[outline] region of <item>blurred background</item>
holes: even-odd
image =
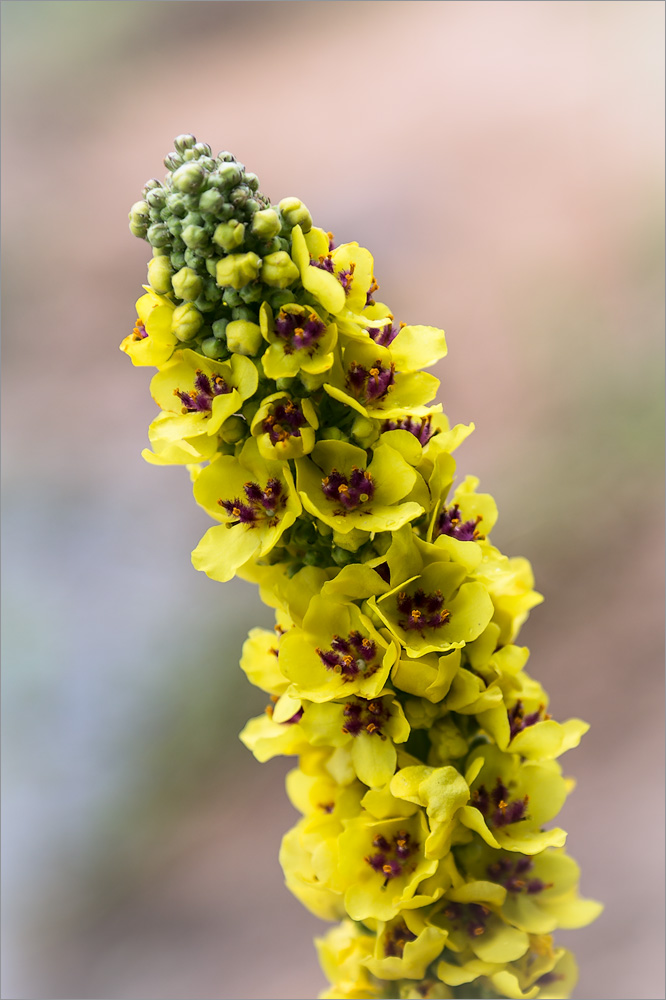
[[[116,347],[132,326],[150,249],[127,232],[127,212],[181,131],[236,153],[275,201],[292,193],[304,199],[318,224],[373,250],[382,294],[400,320],[446,327],[450,355],[439,367],[442,403],[453,422],[474,420],[478,429],[457,455],[461,474],[474,473],[497,498],[501,516],[492,538],[506,553],[530,557],[546,604],[535,610],[520,639],[532,649],[531,672],[550,690],[555,717],[582,716],[592,731],[564,763],[579,783],[562,816],[571,852],[583,866],[582,892],[607,903],[604,916],[588,929],[558,935],[580,958],[579,998],[663,998],[663,740],[662,589],[664,5],[656,2],[159,2],[3,2],[3,21],[4,509],[4,997],[16,1000],[311,998],[324,986],[310,938],[326,929],[285,890],[277,860],[280,836],[297,819],[284,794],[285,759],[259,766],[236,738],[247,717],[262,712],[265,698],[248,684],[236,664],[248,628],[273,621],[250,585],[215,583],[190,568],[190,552],[210,522],[194,505],[185,470],[152,468],[139,458],[154,411],[147,369],[134,369]]]

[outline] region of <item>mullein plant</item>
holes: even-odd
[[[540,602],[528,560],[503,555],[489,539],[498,515],[495,502],[471,475],[457,482],[454,454],[474,425],[451,425],[436,398],[440,381],[426,370],[447,355],[443,330],[397,322],[389,306],[378,299],[372,254],[355,242],[336,244],[332,234],[314,226],[306,205],[291,196],[272,206],[252,174],[227,151],[213,158],[210,146],[182,134],[167,157],[165,181],[150,180],[130,213],[130,232],[151,244],[152,254],[133,332],[120,345],[135,365],[155,367],[150,390],[160,412],[150,426],[145,460],[156,465],[185,465],[197,500],[214,521],[192,554],[193,565],[216,581],[250,580],[275,613],[275,630],[253,628],[242,650],[241,669],[267,696],[266,712],[248,722],[240,738],[261,762],[283,753],[299,762],[287,776],[287,794],[301,817],[283,839],[280,858],[289,890],[317,916],[337,924],[315,944],[330,985],[323,998],[567,998],[576,982],[575,958],[552,940],[553,930],[585,926],[599,914],[601,905],[578,895],[579,868],[564,848],[566,832],[552,823],[573,786],[557,759],[576,745],[589,726],[575,718],[560,724],[548,714],[548,695],[525,669],[529,651],[515,642],[530,609]]]

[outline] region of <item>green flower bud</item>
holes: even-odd
[[[159,256],[153,258],[148,265],[148,280],[151,287],[157,294],[166,294],[171,291],[171,282],[172,266],[169,256]]]
[[[258,191],[259,187],[259,179],[256,174],[249,172],[245,172],[243,178],[244,184],[248,186],[250,190],[254,192]]]
[[[312,374],[305,371],[301,371],[299,376],[306,393],[312,393],[318,389],[327,381],[328,373]],[[346,435],[344,435],[344,440],[348,439]]]
[[[250,196],[250,192],[248,188],[242,185],[236,187],[230,192],[229,199],[234,206],[241,207],[245,205]]]
[[[279,251],[268,255],[264,258],[261,270],[261,278],[264,283],[272,287],[283,289],[294,283],[299,276],[299,270],[285,251]]]
[[[250,253],[229,255],[217,262],[216,279],[220,287],[229,286],[235,289],[239,289],[257,278],[262,259],[256,254],[251,252]]]
[[[192,148],[196,142],[195,136],[191,134],[181,134],[174,139],[174,148],[178,153],[182,153],[187,149]]]
[[[198,142],[191,147],[193,152],[197,158],[204,157],[210,157],[212,152],[210,145],[206,143],[202,142]]]
[[[130,223],[136,226],[144,226],[144,232],[149,223],[149,204],[145,201],[139,201],[133,204],[129,212],[129,217]]]
[[[218,190],[213,188],[205,191],[201,196],[199,200],[199,207],[201,212],[207,213],[215,215],[221,209],[224,204],[224,198]]]
[[[202,353],[206,356],[214,360],[221,360],[228,356],[228,352],[224,343],[220,340],[214,337],[210,337],[203,340],[201,344]]]
[[[245,320],[250,322],[254,322],[256,318],[254,312],[245,305],[241,305],[232,308],[231,315],[232,320]]]
[[[293,197],[288,197],[282,199],[279,203],[278,207],[284,220],[291,229],[298,224],[304,233],[308,233],[312,226],[312,219],[309,211],[305,205],[297,198]]]
[[[175,216],[182,218],[186,215],[189,209],[188,198],[180,192],[172,192],[167,195],[166,202],[167,209]]]
[[[220,247],[228,253],[232,251],[243,243],[245,228],[244,224],[233,219],[228,222],[222,222],[216,228],[213,234],[213,241]]]
[[[185,257],[182,251],[178,250],[174,250],[170,255],[171,263],[175,271],[181,268],[185,265]]]
[[[331,555],[335,563],[339,566],[344,566],[354,561],[355,557],[354,553],[337,546],[333,546],[331,550]]]
[[[136,224],[130,221],[129,226],[130,232],[135,236],[142,239],[146,239],[146,233],[147,231],[145,226]]]
[[[216,310],[217,303],[208,299],[205,295],[200,295],[195,301],[195,305],[198,310],[204,314],[208,314]]]
[[[304,565],[313,566],[323,565],[323,561],[322,554],[316,550],[312,549],[308,549],[303,556]]]
[[[227,443],[236,443],[242,440],[247,436],[248,426],[243,418],[234,414],[226,420],[223,425],[220,432],[223,441]]]
[[[231,152],[227,151],[220,151],[218,154],[217,159],[222,162],[236,162],[236,158]]]
[[[188,248],[184,250],[184,261],[185,265],[198,272],[202,266],[202,260],[200,254],[192,249]]]
[[[321,429],[318,435],[319,438],[325,440],[348,440],[347,436],[338,427],[327,427]]]
[[[257,281],[246,286],[240,290],[239,294],[242,301],[247,304],[255,303],[263,301],[265,294],[265,288]]]
[[[224,187],[229,188],[237,186],[242,179],[243,171],[241,167],[235,162],[230,162],[219,167],[217,172]]]
[[[184,267],[177,272],[172,278],[173,289],[177,297],[182,300],[191,302],[198,298],[202,291],[203,287],[203,282],[201,277],[192,269],[188,267]]]
[[[205,265],[206,269],[209,275],[214,278],[216,275],[217,259],[212,257],[205,260]]]
[[[149,227],[146,234],[148,242],[154,247],[163,247],[170,243],[171,236],[164,223],[155,223]]]
[[[249,197],[246,202],[244,208],[245,212],[248,217],[251,217],[262,208],[262,204],[254,198]]]
[[[369,445],[377,436],[377,432],[373,421],[359,414],[354,421],[351,431],[352,437],[363,447],[369,447]]]
[[[276,389],[279,391],[291,391],[295,380],[293,377],[281,377],[276,380]]]
[[[149,191],[162,186],[161,182],[156,178],[150,178],[144,185],[143,190],[144,198]]]
[[[204,221],[203,216],[198,211],[190,210],[183,218],[183,226],[186,227],[191,225],[201,227]]]
[[[231,308],[237,307],[243,304],[238,291],[230,287],[225,287],[224,294],[224,303]]]
[[[269,208],[255,212],[252,221],[252,233],[261,240],[270,240],[278,234],[281,228],[281,222],[276,210]]]
[[[293,301],[293,296],[291,292],[284,290],[278,290],[274,291],[269,291],[265,297],[275,313],[284,305]]]
[[[165,206],[167,193],[163,187],[149,189],[146,195],[146,201],[151,208],[155,208],[160,210]]]
[[[175,152],[171,152],[166,155],[163,162],[169,171],[175,171],[182,165],[183,161],[182,156]]]
[[[189,249],[198,249],[207,245],[209,241],[208,235],[201,226],[189,225],[182,229],[181,237],[186,245]]]
[[[229,320],[225,318],[222,318],[215,321],[212,325],[213,336],[221,340],[225,339],[226,330]]]
[[[174,172],[172,179],[174,189],[183,193],[196,193],[201,187],[204,181],[205,174],[202,168],[198,165],[194,163],[185,163]]]
[[[168,230],[173,236],[180,237],[183,228],[181,220],[175,216],[171,216],[164,221]]]
[[[172,331],[177,338],[182,341],[188,341],[194,338],[203,324],[203,317],[199,311],[190,303],[185,303],[175,309],[172,315]]]
[[[256,355],[263,342],[260,325],[244,320],[234,320],[226,326],[226,339],[228,348],[235,353],[250,356]]]

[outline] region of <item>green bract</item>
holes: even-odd
[[[331,1000],[450,1000],[466,997],[554,1000],[569,997],[577,976],[574,957],[553,943],[553,931],[585,926],[599,914],[601,905],[578,895],[579,866],[562,850],[567,834],[553,822],[573,784],[555,759],[578,744],[588,727],[579,719],[551,719],[546,691],[524,668],[530,653],[514,642],[531,609],[540,602],[528,560],[504,555],[490,540],[498,515],[495,501],[474,476],[459,477],[453,454],[475,427],[450,423],[436,398],[440,382],[428,369],[447,356],[446,336],[436,327],[401,322],[374,295],[378,289],[371,252],[313,225],[307,206],[293,196],[271,206],[256,177],[232,156],[182,134],[167,157],[165,182],[152,179],[130,211],[130,230],[154,248],[134,328],[120,346],[136,366],[154,366],[151,393],[161,412],[148,428],[151,448],[142,454],[153,465],[186,465],[196,501],[214,521],[191,555],[194,566],[221,583],[237,575],[258,585],[261,599],[275,610],[276,629],[253,628],[242,650],[241,669],[265,695],[240,737],[260,762],[282,753],[299,759],[287,778],[287,794],[302,817],[283,838],[280,857],[287,887],[319,918],[340,922],[317,943],[321,964],[332,985],[320,995]]]

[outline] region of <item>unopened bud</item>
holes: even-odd
[[[182,218],[186,215],[189,209],[188,200],[188,197],[179,192],[175,192],[171,191],[166,198],[166,208],[175,216]]]
[[[260,325],[244,320],[234,320],[226,326],[226,340],[228,348],[235,353],[247,356],[252,356],[258,353],[259,349],[263,342]]]
[[[205,247],[209,241],[208,235],[203,227],[194,225],[188,225],[183,228],[181,235],[182,239],[188,248],[193,250]]]
[[[231,162],[223,164],[219,167],[217,172],[224,187],[229,188],[236,187],[242,179],[243,171],[241,167],[235,162]]]
[[[259,188],[259,179],[256,174],[249,172],[245,172],[243,178],[243,182],[249,187],[251,191],[256,192]]]
[[[149,206],[146,201],[138,201],[133,204],[129,212],[129,217],[130,223],[136,226],[143,226],[147,228],[150,219]]]
[[[225,338],[226,328],[228,326],[229,320],[224,318],[215,321],[212,325],[212,329],[214,337],[221,340]]]
[[[172,266],[169,256],[158,256],[152,258],[148,265],[148,280],[151,287],[157,294],[166,294],[171,291],[171,282]]]
[[[199,200],[199,208],[201,212],[216,215],[225,203],[224,198],[218,190],[212,188],[203,192]]]
[[[183,157],[176,152],[171,152],[166,155],[163,161],[168,170],[172,172],[178,169],[183,164]]]
[[[197,164],[193,162],[189,163],[185,163],[174,172],[172,182],[174,189],[183,193],[196,193],[201,187],[203,183],[205,175],[203,169]]]
[[[257,278],[262,259],[253,252],[243,254],[231,254],[218,261],[216,271],[216,281],[221,287],[230,286],[235,289],[239,289]]]
[[[194,338],[203,324],[203,317],[199,311],[190,303],[185,303],[175,309],[172,315],[172,331],[177,338],[182,341],[188,341]]]
[[[279,251],[268,255],[264,258],[261,271],[261,277],[265,284],[276,288],[283,289],[294,283],[299,276],[299,270],[286,252]]]
[[[228,253],[239,247],[243,243],[245,228],[244,224],[235,220],[231,220],[227,222],[220,223],[216,228],[213,234],[213,241],[220,247]]]
[[[299,225],[304,233],[308,233],[312,226],[312,219],[309,211],[305,205],[297,198],[293,197],[287,197],[280,201],[278,207],[283,219],[290,228]]]
[[[148,242],[154,247],[165,247],[171,240],[171,235],[164,224],[165,223],[155,223],[149,227],[146,234]]]
[[[193,152],[197,158],[204,157],[210,157],[212,151],[210,145],[206,143],[202,142],[197,142],[191,147]]]
[[[281,228],[281,222],[276,210],[269,208],[255,212],[252,221],[252,233],[260,239],[265,240],[270,240],[278,234]]]
[[[179,251],[173,251],[170,255],[170,259],[174,270],[178,270],[184,266],[185,266],[185,257],[183,252],[178,250]]]
[[[352,426],[351,433],[355,440],[364,447],[368,447],[371,442],[377,437],[377,433],[375,423],[371,420],[359,414],[354,421]]]
[[[230,202],[236,207],[240,207],[244,206],[250,197],[250,190],[242,184],[231,191],[229,197]]]
[[[205,356],[214,360],[221,360],[228,356],[228,352],[223,341],[219,340],[214,337],[210,337],[203,340],[201,344],[201,348],[202,352]]]
[[[233,415],[226,420],[223,425],[220,432],[223,441],[227,443],[236,443],[240,441],[247,435],[248,426],[241,416]]]
[[[198,298],[202,291],[203,287],[203,282],[201,277],[192,269],[188,267],[183,267],[173,277],[172,282],[174,291],[177,297],[182,300],[191,302]]]
[[[188,149],[192,148],[196,142],[195,136],[191,134],[181,134],[174,139],[174,147],[177,152],[181,153]]]

